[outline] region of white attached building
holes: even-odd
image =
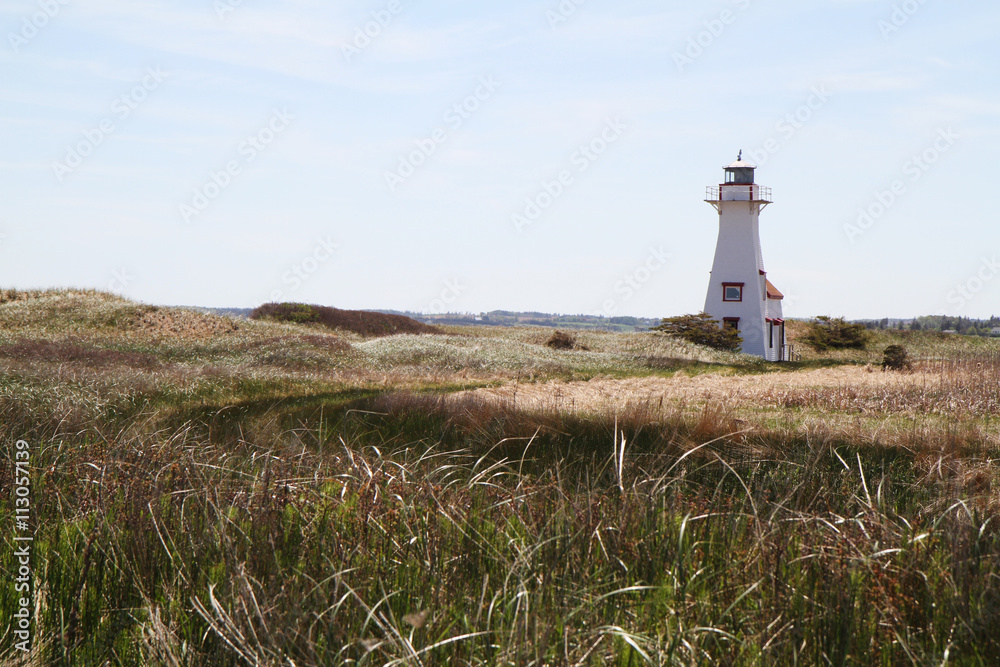
[[[737,328],[743,340],[742,351],[772,361],[785,361],[791,357],[785,338],[785,324],[782,314],[782,295],[768,279],[763,263],[759,234],[759,214],[771,201],[771,189],[753,183],[755,166],[742,160],[741,154],[737,161],[725,167],[725,183],[708,188],[706,199],[719,213],[719,236],[704,310],[723,325]]]

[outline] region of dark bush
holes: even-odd
[[[802,340],[815,350],[820,351],[831,349],[865,349],[870,339],[870,334],[863,324],[849,323],[843,318],[833,318],[826,316],[819,316],[812,322],[807,324],[807,331]]]
[[[567,333],[556,330],[545,344],[552,349],[565,350],[571,350],[576,348],[577,344],[575,337]]]
[[[690,314],[663,319],[660,325],[652,329],[679,337],[691,343],[707,346],[716,349],[730,351],[739,350],[742,344],[742,340],[736,327],[722,326],[708,314],[704,312],[696,315]]]
[[[884,351],[882,366],[883,370],[908,370],[912,369],[912,365],[905,347],[901,345],[890,345]]]

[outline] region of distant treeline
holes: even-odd
[[[1000,329],[1000,317],[993,316],[988,319],[980,319],[937,315],[935,316],[924,316],[911,319],[894,319],[884,318],[880,320],[862,320],[858,322],[863,324],[869,329],[895,329],[900,330],[954,332],[965,335],[991,336],[994,329]]]
[[[583,330],[631,331],[649,329],[660,324],[660,318],[643,318],[630,316],[608,317],[589,315],[562,315],[530,311],[522,312],[497,310],[483,313],[452,313],[428,315],[403,311],[382,311],[405,315],[426,323],[446,325],[501,326],[536,326]]]

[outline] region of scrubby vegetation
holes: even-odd
[[[1000,659],[1000,431],[1000,344],[913,332],[877,332],[871,346],[780,367],[652,334],[575,334],[590,350],[555,350],[546,345],[551,329],[462,329],[462,335],[364,337],[354,332],[330,333],[313,323],[231,320],[135,304],[103,293],[21,293],[0,307],[0,488],[11,489],[13,442],[31,442],[37,648],[27,658],[14,653],[9,634],[0,633],[0,662],[31,664],[217,665],[996,664]],[[906,344],[914,366],[909,374],[870,372],[891,344]],[[0,613],[9,620],[16,606],[13,585],[0,584]],[[15,564],[8,529],[0,555],[5,582]],[[11,496],[1,495],[0,513],[11,516]]]
[[[910,370],[912,367],[906,348],[900,345],[889,345],[884,351],[882,365],[883,370]]]
[[[808,324],[808,329],[802,340],[817,351],[824,351],[832,349],[865,349],[871,337],[867,329],[863,324],[847,322],[844,318],[832,318],[828,316],[819,316],[812,322]]]
[[[588,347],[578,342],[576,336],[569,334],[565,332],[556,330],[546,342],[547,347],[558,350],[589,350]]]
[[[322,306],[293,303],[269,303],[254,309],[250,314],[250,319],[262,319],[300,324],[317,324],[332,330],[340,330],[354,333],[364,336],[382,336],[407,333],[414,334],[426,334],[441,333],[438,328],[427,325],[405,316],[364,311],[351,311]]]
[[[552,349],[565,350],[573,350],[577,345],[575,337],[572,336],[564,332],[558,330],[553,332],[552,336],[546,341],[546,345]]]
[[[701,345],[719,350],[732,351],[738,350],[742,344],[742,340],[736,327],[723,326],[709,315],[704,312],[696,315],[691,314],[663,319],[661,324],[652,329],[678,337],[692,344]]]

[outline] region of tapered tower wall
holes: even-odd
[[[784,358],[784,323],[781,317],[781,294],[767,283],[759,234],[759,213],[770,201],[770,190],[754,183],[754,165],[739,160],[725,168],[726,182],[710,188],[706,199],[719,213],[719,229],[715,255],[704,310],[722,325],[739,327],[743,352],[776,361]]]

